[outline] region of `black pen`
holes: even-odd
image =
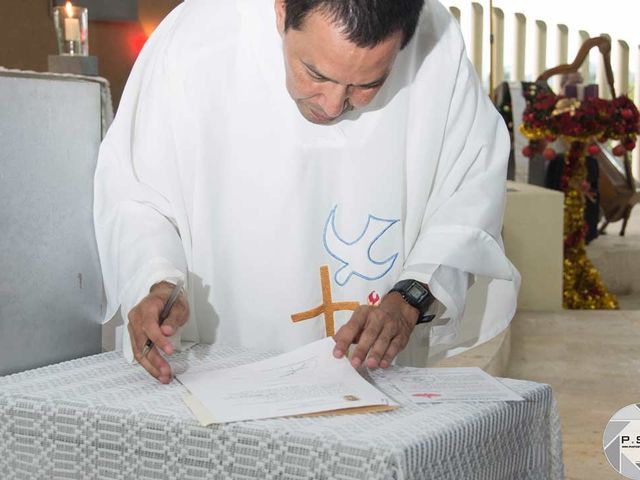
[[[160,314],[159,319],[159,325],[160,327],[169,315],[174,304],[179,296],[184,285],[184,280],[179,280],[174,287],[171,293]],[[142,354],[143,359],[153,347],[155,343],[148,339],[143,349]]]

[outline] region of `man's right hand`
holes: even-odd
[[[168,363],[160,354],[160,350],[170,356],[173,352],[173,347],[169,337],[175,334],[178,328],[187,322],[189,315],[189,305],[183,291],[172,307],[169,317],[159,326],[159,316],[175,285],[168,282],[161,282],[152,286],[149,294],[128,313],[128,329],[134,357],[150,374],[162,383],[170,383],[172,376],[171,369]],[[144,346],[149,338],[155,345],[143,359],[142,354]]]

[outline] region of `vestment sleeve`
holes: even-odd
[[[464,310],[467,291],[477,275],[519,284],[519,275],[504,253],[501,237],[501,232],[506,194],[506,176],[509,146],[509,138],[505,125],[484,91],[462,48],[450,100],[432,190],[427,202],[418,237],[407,255],[401,278],[413,278],[428,284],[434,295],[443,306],[444,313],[432,330],[432,343],[442,340],[451,341],[455,339]],[[512,306],[507,309],[515,310],[515,295]]]
[[[158,281],[185,278],[187,267],[181,236],[176,223],[176,182],[179,177],[176,161],[174,138],[170,122],[171,115],[163,51],[163,46],[177,12],[173,12],[153,35],[138,58],[128,81],[115,119],[101,146],[95,176],[94,222],[107,302],[106,320],[112,318],[119,306],[125,323],[123,342],[123,352],[130,362],[133,356],[126,326],[128,313],[149,291],[150,287]]]

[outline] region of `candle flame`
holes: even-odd
[[[65,5],[67,16],[72,17],[73,15],[72,5],[71,1],[68,0]]]

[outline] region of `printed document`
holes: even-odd
[[[505,386],[496,379],[479,368],[475,367],[467,368],[403,368],[391,373],[386,378],[393,386],[412,399],[413,403],[422,404],[444,402],[450,403],[457,402],[485,402],[508,401],[523,401],[523,398]]]
[[[363,413],[391,410],[399,405],[366,381],[350,364],[346,358],[337,359],[333,357],[334,339],[329,337],[284,354],[265,360],[241,366],[216,370],[187,371],[175,377],[192,393],[184,400],[202,425],[278,417],[314,414]]]

